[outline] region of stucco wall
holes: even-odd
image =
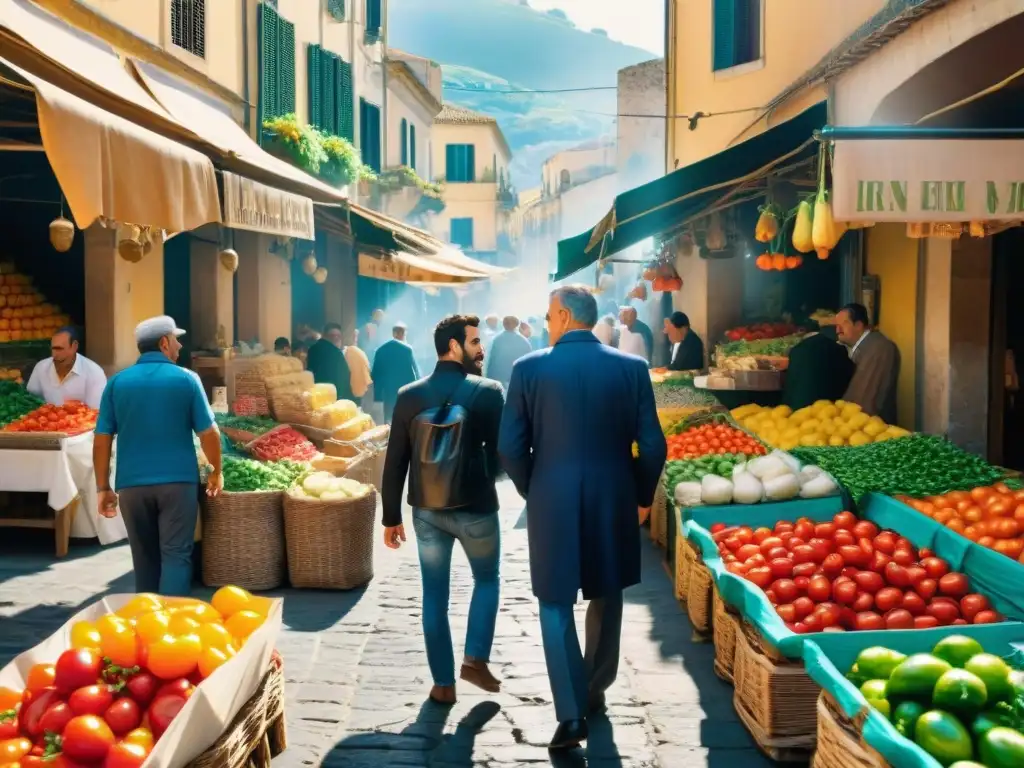
[[[483,179],[485,173],[494,169],[496,159],[498,168],[495,172],[496,179],[500,170],[508,180],[508,166],[510,159],[497,140],[494,126],[487,124],[468,124],[464,125],[434,124],[432,134],[433,180],[446,176],[446,146],[450,144],[471,144],[475,146],[475,172],[477,181]]]
[[[389,79],[388,90],[388,156],[385,162],[386,167],[396,167],[402,164],[401,149],[402,119],[406,121],[406,133],[409,134],[408,126],[413,126],[415,130],[415,170],[424,178],[431,178],[433,164],[431,134],[435,115],[411,89],[407,83],[392,75]],[[412,165],[412,148],[410,143],[407,165]]]
[[[616,159],[621,191],[634,188],[661,176],[665,169],[665,148],[666,126],[665,122],[666,90],[665,59],[657,59],[620,70],[618,74],[617,109],[617,144]],[[635,117],[635,115],[649,115],[653,117]]]
[[[579,183],[578,175],[590,169],[605,168],[615,168],[617,153],[614,142],[608,141],[600,145],[566,150],[557,153],[544,162],[542,169],[542,184],[548,194],[557,195],[560,190],[560,182],[563,170],[568,172],[570,184]],[[605,213],[610,206],[613,199],[609,198]]]

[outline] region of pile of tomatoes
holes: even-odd
[[[200,683],[231,658],[265,619],[271,603],[234,586],[220,589],[210,603],[184,598],[166,598],[140,593],[118,611],[91,622],[77,622],[71,629],[71,648],[63,652],[53,664],[41,663],[30,668],[23,692],[0,687],[0,768],[139,768]]]
[[[668,460],[691,459],[714,454],[743,454],[751,456],[765,455],[768,450],[751,435],[741,430],[726,424],[709,424],[691,427],[678,434],[667,436]]]
[[[990,486],[977,487],[970,491],[952,491],[943,495],[917,499],[899,495],[895,498],[969,539],[1024,564],[1024,490],[1015,490],[1000,482]]]
[[[46,404],[5,426],[3,431],[14,432],[53,432],[71,435],[83,433],[95,428],[98,412],[78,401],[68,401],[61,405]]]
[[[799,634],[821,631],[929,628],[957,624],[980,624],[1004,621],[983,595],[971,593],[967,575],[951,571],[948,562],[924,548],[916,549],[908,539],[844,511],[835,515],[832,521],[816,523],[804,517],[794,523],[780,521],[772,528],[728,527],[718,523],[710,529],[728,571],[743,577],[761,589],[789,630]]]

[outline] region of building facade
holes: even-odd
[[[665,173],[666,116],[666,79],[664,59],[655,59],[619,70],[617,84],[617,109],[616,162],[620,191],[625,191],[658,178]]]

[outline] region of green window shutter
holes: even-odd
[[[465,145],[465,156],[466,178],[468,182],[475,182],[475,171],[476,167],[475,160],[475,145]]]
[[[337,102],[336,106],[338,117],[338,134],[354,144],[354,111],[355,107],[352,71],[352,65],[339,59],[339,70]]]
[[[450,234],[449,239],[452,244],[459,246],[465,250],[473,250],[473,218],[454,218],[450,220]]]
[[[380,39],[382,23],[382,7],[381,0],[366,0],[366,11],[365,34],[368,41],[375,42]]]
[[[323,104],[321,80],[322,74],[322,48],[316,44],[307,44],[307,82],[309,123],[318,128],[323,127],[325,113]]]
[[[336,102],[337,56],[328,51],[322,51],[321,66],[321,77],[319,85],[322,103],[322,129],[333,135],[338,135],[336,120]]]
[[[713,69],[716,71],[729,68],[736,64],[736,47],[735,43],[736,19],[736,0],[713,0],[713,28],[712,32],[713,46]]]
[[[295,43],[295,28],[293,23],[280,18],[279,33],[279,104],[280,114],[291,114],[296,112],[295,74],[296,68]]]
[[[409,166],[415,171],[417,167],[416,144],[416,132],[415,125],[410,124],[409,129]]]
[[[400,122],[400,164],[404,166],[408,166],[409,160],[408,131],[408,121],[403,117]]]
[[[258,116],[260,127],[260,136],[262,142],[262,124],[265,120],[279,115],[278,83],[279,17],[275,9],[266,3],[260,3],[258,15],[259,61],[259,93]]]

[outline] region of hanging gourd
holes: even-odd
[[[314,272],[312,276],[314,282],[321,285],[325,283],[328,276],[328,270],[324,267],[318,267]]]
[[[815,249],[812,233],[813,220],[812,209],[809,200],[805,199],[798,204],[794,225],[792,240],[793,248],[801,253],[810,253]]]
[[[841,233],[837,233],[825,180],[827,149],[823,142],[819,150],[818,167],[818,187],[813,211],[812,234],[812,240],[819,259],[826,259],[828,251],[832,250],[838,242]],[[822,251],[827,252],[823,257]]]
[[[61,215],[49,224],[49,238],[51,243],[55,250],[61,253],[67,252],[70,248],[74,240],[75,228],[72,222],[68,220]]]
[[[787,256],[785,260],[785,265],[787,270],[791,269],[795,269],[801,266],[803,262],[802,256],[797,255],[792,256]]]
[[[713,251],[723,250],[726,246],[726,237],[722,224],[720,214],[716,212],[711,215],[708,229],[706,235],[705,242],[708,250]]]
[[[220,263],[225,270],[233,273],[237,271],[239,263],[239,256],[235,250],[229,248],[220,251],[218,255]]]
[[[755,266],[762,271],[768,271],[772,269],[773,260],[770,253],[765,253],[760,255],[759,255],[755,261]]]
[[[760,242],[764,243],[768,243],[775,239],[779,230],[779,219],[777,210],[774,205],[770,203],[759,208],[760,214],[755,227],[755,239]]]
[[[302,260],[302,270],[306,275],[311,276],[315,273],[318,267],[318,263],[316,258],[311,252]]]

